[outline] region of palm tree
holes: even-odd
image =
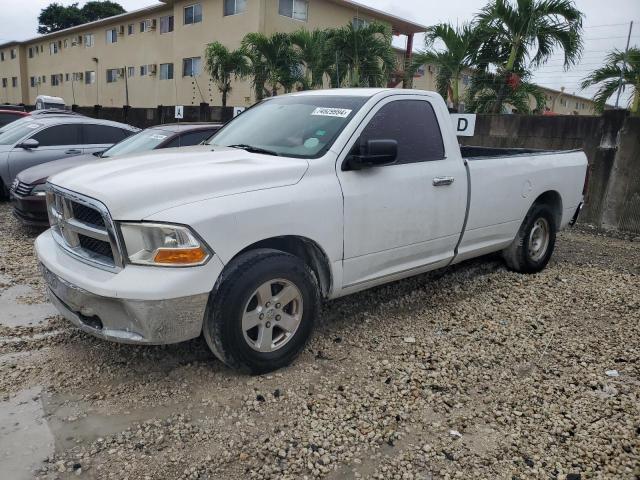
[[[458,109],[460,99],[459,84],[463,71],[474,66],[474,54],[478,44],[475,30],[470,24],[465,24],[458,28],[443,23],[428,28],[425,35],[425,45],[426,49],[415,54],[409,71],[412,76],[418,68],[425,64],[435,65],[438,69],[438,74],[436,80],[436,89],[445,99],[450,98],[454,108]],[[435,42],[443,42],[444,50],[435,49]]]
[[[242,41],[242,48],[250,63],[250,74],[252,78],[257,100],[261,100],[264,96],[265,90],[265,84],[269,86],[269,94],[276,96],[280,85],[287,91],[291,91],[296,83],[302,79],[299,73],[300,59],[298,53],[293,47],[290,35],[285,33],[275,33],[269,36],[262,33],[248,33]]]
[[[356,26],[352,22],[344,27],[333,29],[329,32],[328,46],[331,56],[335,54],[337,58],[332,60],[338,71],[334,72],[339,81],[333,83],[346,83],[352,87],[377,87],[386,86],[389,78],[396,68],[396,60],[391,41],[391,30],[386,26],[379,23],[373,23],[362,26]]]
[[[241,50],[235,50],[231,51],[219,42],[214,42],[207,45],[205,53],[206,68],[217,86],[222,95],[222,106],[226,108],[227,102],[227,97],[232,89],[231,78],[244,78],[248,73],[249,68],[247,60],[244,54]]]
[[[466,107],[468,111],[479,113],[506,113],[506,104],[510,105],[516,109],[518,113],[525,114],[533,113],[534,110],[541,111],[545,104],[545,96],[543,91],[536,85],[519,77],[503,91],[504,77],[499,74],[487,71],[478,71],[473,76],[467,94]],[[536,109],[531,109],[531,98],[535,101]],[[499,98],[501,103],[498,105]]]
[[[505,98],[508,93],[508,82],[517,82],[516,77],[527,73],[530,67],[543,65],[558,47],[563,51],[565,69],[575,64],[580,58],[582,51],[582,24],[583,14],[576,8],[573,0],[517,0],[516,5],[509,0],[492,0],[479,14],[476,21],[480,36],[485,39],[478,51],[475,62],[483,69],[492,64],[496,66],[498,73],[503,79],[494,106],[494,113],[500,112]]]
[[[632,115],[640,115],[640,48],[634,47],[629,49],[626,53],[618,50],[614,50],[607,55],[603,66],[595,70],[582,81],[581,86],[583,89],[599,84],[599,88],[593,98],[595,105],[596,111],[603,111],[607,100],[621,87],[624,91],[628,86],[631,90],[632,94],[630,101],[630,108]]]
[[[317,29],[312,31],[301,29],[291,34],[290,38],[292,43],[298,50],[300,59],[304,64],[306,68],[305,77],[305,84],[312,88],[322,88],[324,84],[324,76],[329,72],[334,61],[333,55],[328,50],[326,46],[330,31]]]

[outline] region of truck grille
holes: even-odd
[[[84,261],[105,269],[118,270],[123,266],[116,234],[110,216],[106,207],[96,200],[52,186],[47,195],[47,205],[50,223],[54,237],[59,244],[67,251]]]
[[[20,196],[26,196],[30,195],[33,189],[33,186],[29,184],[22,182],[18,181],[14,183],[13,188],[14,193]]]

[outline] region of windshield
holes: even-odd
[[[152,150],[165,141],[169,137],[169,133],[161,129],[147,129],[138,133],[128,137],[120,142],[114,145],[102,153],[101,157],[105,158],[122,155],[137,153]]]
[[[8,130],[27,123],[35,121],[33,117],[29,115],[21,117],[14,121],[1,127],[0,128],[0,135]]]
[[[0,133],[0,145],[12,145],[24,137],[33,132],[42,126],[42,124],[35,122],[31,121],[8,129],[5,131]]]
[[[261,149],[279,155],[302,158],[318,158],[328,150],[344,127],[368,99],[368,97],[328,96],[317,95],[295,95],[282,97],[272,97],[246,111],[223,128],[206,143],[216,146],[232,146],[256,150]]]

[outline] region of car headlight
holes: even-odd
[[[31,195],[38,196],[45,196],[47,191],[47,185],[45,184],[39,184],[34,187],[31,192]]]
[[[134,264],[176,267],[185,266],[195,266],[204,264],[211,256],[210,250],[188,227],[168,224],[146,223],[119,223],[129,261]]]

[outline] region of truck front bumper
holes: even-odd
[[[189,268],[142,267],[130,265],[116,273],[104,271],[88,265],[69,255],[57,244],[48,230],[36,239],[36,251],[51,301],[63,316],[80,329],[96,337],[121,343],[148,344],[167,344],[189,340],[200,335],[209,294],[223,266],[215,255],[205,266]]]

